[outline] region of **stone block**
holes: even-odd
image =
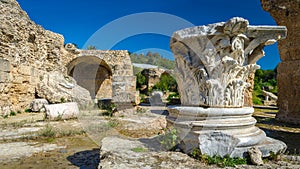
[[[10,73],[4,72],[5,71],[0,71],[0,83],[3,83],[11,81],[10,80]]]
[[[10,72],[10,66],[11,68],[10,63],[8,60],[7,60],[3,58],[0,58],[0,73],[2,71],[6,72]]]
[[[118,102],[125,103],[135,103],[135,93],[125,92],[113,92],[113,97],[112,95],[113,102],[120,103]]]
[[[18,73],[25,75],[30,76],[34,74],[33,71],[34,71],[33,67],[29,66],[20,66],[18,70]]]
[[[45,99],[35,99],[31,102],[30,107],[31,111],[36,112],[43,112],[45,111],[44,106],[44,105],[48,105],[49,104],[47,100]]]
[[[50,120],[61,120],[77,118],[79,114],[79,110],[78,106],[76,102],[68,102],[70,103],[54,104],[48,105],[44,105],[46,113],[46,118]]]

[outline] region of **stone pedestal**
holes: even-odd
[[[287,148],[284,143],[267,137],[263,131],[255,127],[256,120],[252,116],[254,109],[250,107],[244,107],[244,96],[245,90],[251,86],[248,79],[253,77],[253,75],[259,67],[256,63],[264,54],[263,47],[274,43],[278,40],[286,37],[286,28],[282,26],[250,26],[247,20],[236,17],[224,22],[203,26],[194,27],[181,30],[174,33],[171,40],[171,48],[176,59],[177,71],[176,75],[182,106],[170,108],[169,122],[180,132],[181,146],[184,152],[189,153],[195,148],[199,148],[203,154],[224,156],[228,154],[233,157],[239,157],[246,156],[248,149],[254,146],[258,148],[262,151],[263,156],[268,156],[270,151],[277,152],[283,151]]]
[[[180,148],[186,153],[189,153],[199,147],[202,153],[212,156],[217,154],[222,156],[229,155],[233,157],[242,157],[247,155],[246,153],[251,147],[255,146],[259,148],[264,157],[270,155],[270,151],[277,152],[283,152],[286,148],[285,143],[271,138],[266,137],[265,133],[257,127],[255,125],[256,121],[252,116],[254,109],[249,107],[245,108],[211,108],[193,107],[178,106],[174,107],[170,107],[168,121],[170,123],[179,131],[181,140]]]

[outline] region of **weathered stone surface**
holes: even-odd
[[[179,91],[181,98],[181,104],[189,106],[200,106],[198,105],[213,107],[242,107],[244,104],[244,92],[250,85],[247,81],[248,77],[256,71],[259,67],[255,62],[263,56],[263,47],[274,43],[279,39],[286,37],[286,27],[250,26],[248,21],[242,18],[233,18],[228,21],[209,25],[189,28],[178,31],[173,34],[171,41],[171,47],[177,62],[177,79]]]
[[[3,58],[0,58],[0,72],[10,72],[10,65],[9,61]]]
[[[50,72],[57,72],[63,76],[72,75],[71,73],[75,67],[81,67],[77,64],[84,63],[87,65],[96,64],[95,72],[81,76],[78,78],[74,77],[78,82],[77,84],[88,90],[91,97],[111,97],[118,100],[119,95],[115,94],[115,98],[113,96],[112,83],[113,76],[133,76],[133,71],[128,51],[108,51],[90,50],[88,51],[76,49],[75,45],[71,44],[64,45],[64,37],[60,35],[47,30],[31,21],[27,14],[23,11],[15,0],[2,0],[0,3],[0,16],[1,26],[0,37],[0,90],[3,91],[0,98],[0,108],[6,110],[8,108],[12,111],[22,110],[29,108],[30,102],[36,97],[35,88],[41,89],[41,86],[46,87],[45,91],[40,90],[38,95],[47,99],[51,102],[59,102],[63,96],[65,100],[80,101],[87,99],[86,91],[81,95],[83,90],[77,86],[66,94],[54,92],[65,92],[65,89],[49,91],[50,89],[42,78],[52,76]],[[126,81],[125,87],[121,94],[121,101],[131,102],[135,103],[135,79],[131,77],[131,80]],[[104,79],[99,77],[106,73],[104,69],[96,69],[103,66],[110,71],[109,77]],[[95,75],[93,79],[85,79],[91,77]],[[104,64],[101,64],[102,60]],[[127,97],[125,100],[123,97]],[[69,95],[76,94],[73,96]]]
[[[160,144],[154,139],[128,140],[116,137],[107,137],[102,140],[101,144],[100,157],[100,163],[98,168],[105,169],[111,168],[112,169],[138,169],[145,168],[143,169],[158,168],[170,169],[179,168],[212,168],[191,158],[188,156],[179,152],[157,152],[154,150],[159,150]],[[142,152],[137,152],[136,148],[137,149]]]
[[[267,106],[277,106],[277,103],[278,97],[274,94],[270,92],[263,90],[262,93],[265,97],[265,99],[263,101],[264,105]]]
[[[70,102],[68,103],[54,104],[48,105],[44,105],[46,112],[46,118],[50,120],[61,120],[68,119],[77,118],[79,114],[79,109],[76,102]]]
[[[75,80],[71,77],[65,76],[59,72],[49,72],[43,76],[41,76],[41,80],[38,84],[36,90],[36,92],[39,97],[47,99],[50,103],[57,103],[74,101],[83,106],[88,105],[90,104],[91,100],[90,93],[85,89],[77,85]]]
[[[128,51],[119,50],[117,51],[111,51],[89,50],[80,50],[78,55],[75,57],[69,59],[67,66],[69,75],[75,78],[79,85],[85,88],[89,89],[92,97],[103,98],[112,98],[113,102],[120,103],[137,104],[135,103],[136,89],[136,78],[133,74],[133,69],[129,55]],[[90,75],[84,73],[84,69],[81,70],[80,67],[83,63],[88,67],[94,67],[93,70],[87,71]],[[96,78],[86,78],[94,75]],[[81,80],[84,83],[80,83]]]
[[[163,115],[151,113],[150,111],[143,110],[142,108],[138,108],[137,113],[134,113],[126,114],[116,120],[118,121],[120,126],[119,125],[118,129],[121,134],[135,138],[142,138],[155,136],[159,133],[162,133],[166,128],[167,124],[166,117]],[[145,111],[147,112],[142,112]]]
[[[169,74],[167,70],[159,68],[150,68],[142,70],[141,74],[145,76],[146,77],[146,81],[147,89],[151,89],[154,85],[160,81],[160,78],[163,73],[167,73]]]
[[[150,104],[153,106],[163,106],[165,105],[162,100],[163,94],[163,92],[159,91],[154,91],[151,93]]]
[[[194,148],[199,148],[201,152],[212,156],[217,155],[223,156],[228,155],[232,157],[243,157],[250,147],[257,146],[262,152],[264,156],[268,156],[270,151],[281,152],[285,150],[286,146],[283,142],[267,138],[265,133],[255,126],[256,120],[251,116],[254,110],[250,107],[243,108],[245,89],[253,85],[251,82],[254,73],[259,67],[256,63],[263,55],[263,47],[274,43],[278,40],[286,36],[286,28],[278,26],[249,26],[248,21],[242,18],[233,18],[228,21],[209,25],[189,28],[177,31],[173,35],[171,41],[171,47],[176,59],[177,71],[177,79],[182,106],[178,106],[170,107],[169,122],[179,131],[181,140],[180,147],[186,153],[190,153]],[[251,89],[246,94],[250,96]]]
[[[64,40],[63,36],[54,33],[44,29],[30,20],[27,14],[23,11],[15,0],[0,1],[0,19],[1,23],[0,42],[0,83],[4,84],[3,90],[8,92],[1,94],[2,98],[0,98],[0,107],[7,107],[6,105],[10,106],[11,111],[21,111],[29,107],[30,103],[34,98],[34,92],[38,76],[37,77],[38,70],[48,71],[52,70],[65,71],[66,69],[61,61],[62,59],[62,55]]]
[[[180,146],[185,153],[190,153],[193,149],[198,148],[205,153],[212,156],[217,154],[223,156],[227,154],[233,157],[243,157],[248,150],[250,148],[255,145],[262,151],[264,157],[270,155],[269,151],[278,152],[285,152],[286,146],[283,142],[266,137],[266,134],[261,130],[255,126],[256,120],[251,115],[255,109],[249,107],[241,108],[209,108],[195,107],[173,106],[169,108],[169,113],[168,120],[173,126],[179,130],[180,136],[182,142]]]
[[[239,139],[228,134],[220,132],[211,132],[209,133],[202,134],[199,136],[199,140],[201,153],[206,154],[210,156],[219,155],[221,156],[230,155],[237,146],[239,142]]]
[[[277,74],[278,86],[278,102],[279,112],[276,117],[278,120],[289,123],[300,124],[300,87],[299,83],[300,79],[300,20],[300,11],[299,0],[286,1],[278,0],[261,0],[262,6],[265,11],[269,12],[274,19],[278,25],[282,25],[286,26],[288,30],[288,34],[286,39],[279,42],[278,46],[280,54],[280,57],[282,61],[279,65],[277,69],[278,75]]]
[[[262,152],[256,147],[252,147],[248,150],[248,154],[249,153],[252,164],[257,165],[262,165],[264,164],[262,158]]]
[[[135,82],[136,80],[136,76],[113,76],[112,82],[113,94],[112,92],[113,96],[112,97],[114,102],[118,103],[122,103],[135,104],[135,99],[136,97],[135,92],[136,94],[135,87],[136,89],[135,83],[132,83],[133,81]]]
[[[48,105],[49,104],[47,100],[45,99],[35,99],[31,102],[30,107],[31,111],[36,112],[43,112],[45,111],[44,106],[44,105]]]

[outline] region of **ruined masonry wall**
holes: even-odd
[[[44,29],[30,20],[26,12],[23,11],[15,0],[0,0],[0,25],[1,29],[0,34],[0,91],[1,95],[0,100],[0,114],[6,114],[12,111],[24,111],[24,110],[34,98],[35,91],[35,87],[39,80],[39,74],[44,74],[45,71],[49,71],[56,70],[64,72],[65,68],[62,63],[64,53],[67,53],[64,49],[64,40],[63,36]]]
[[[274,18],[278,25],[282,25],[287,27],[288,31],[287,38],[279,42],[278,48],[279,47],[281,62],[278,67],[277,71],[278,73],[277,77],[278,81],[278,100],[279,112],[276,117],[280,121],[298,124],[300,124],[300,0],[292,0],[288,1],[276,0],[261,0],[262,6],[264,10],[270,13],[273,18]]]
[[[67,65],[76,58],[86,55],[98,57],[102,57],[105,62],[109,65],[112,71],[112,83],[106,83],[112,85],[113,90],[112,94],[116,101],[125,102],[135,102],[135,76],[133,76],[132,66],[129,55],[127,51],[83,51],[76,49],[75,52],[64,47],[64,36],[47,30],[31,21],[26,12],[22,10],[16,0],[0,0],[0,91],[1,95],[0,100],[0,115],[8,114],[12,111],[23,111],[29,107],[30,103],[35,97],[37,92],[36,87],[41,82],[44,75],[55,71],[67,76]]]

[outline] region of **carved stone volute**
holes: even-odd
[[[194,27],[181,30],[174,33],[171,40],[171,46],[177,65],[177,79],[182,105],[187,106],[222,107],[242,107],[244,104],[244,92],[246,88],[251,86],[246,81],[249,75],[260,68],[255,62],[264,55],[263,46],[275,43],[279,39],[286,37],[286,28],[282,26],[249,26],[249,22],[242,18],[236,17],[224,22],[203,26]]]

